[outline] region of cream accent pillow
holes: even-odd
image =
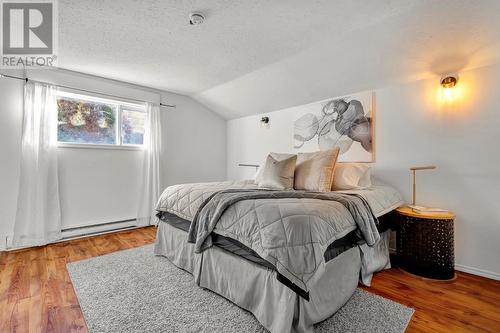
[[[302,190],[320,192],[330,192],[332,187],[334,176],[335,165],[339,154],[339,147],[329,150],[310,153],[298,153],[297,162],[295,173],[294,188],[297,190]]]
[[[344,190],[359,189],[368,188],[372,186],[371,181],[371,166],[366,164],[358,163],[338,163],[336,166],[332,188],[332,190]]]
[[[270,155],[271,156],[278,161],[281,161],[296,155],[295,154],[283,153],[279,153],[271,152],[268,156]],[[258,170],[255,176],[255,180],[254,183],[258,185],[262,178],[262,176],[265,164],[267,160],[267,156],[261,165]]]
[[[297,156],[293,155],[286,159],[280,161],[276,159],[270,154],[267,158],[266,162],[263,169],[262,176],[257,187],[264,188],[282,190],[288,190],[293,189],[294,179],[294,175],[296,163]]]

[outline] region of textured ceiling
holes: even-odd
[[[77,1],[59,0],[59,66],[65,68],[189,95],[227,118],[232,118],[274,110],[329,97],[382,86],[387,84],[424,78],[435,75],[493,64],[500,61],[500,0],[463,1],[459,0],[363,0],[284,1],[245,0],[235,1],[213,0],[97,1],[83,0]],[[204,12],[208,20],[201,26],[189,26],[187,17],[192,10]]]

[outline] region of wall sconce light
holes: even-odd
[[[458,75],[454,74],[443,76],[440,81],[441,87],[441,96],[444,101],[452,101],[456,96],[456,90],[455,88],[458,82]]]
[[[458,77],[454,76],[447,76],[441,79],[441,86],[444,88],[452,88],[456,85],[458,81]]]
[[[270,126],[270,121],[269,117],[265,116],[263,117],[262,117],[260,121],[261,127],[265,128],[269,128]]]

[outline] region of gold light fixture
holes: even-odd
[[[458,94],[456,86],[458,82],[458,75],[456,74],[450,74],[442,77],[440,81],[441,91],[441,100],[447,102],[451,102],[455,100]]]
[[[457,76],[453,76],[449,75],[451,76],[447,76],[441,79],[441,86],[446,89],[455,87],[458,81],[458,77]]]

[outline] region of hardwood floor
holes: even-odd
[[[412,276],[398,269],[392,269],[375,274],[371,288],[362,287],[366,290],[406,305],[416,310],[406,332],[500,332],[500,282],[465,273],[457,272],[457,278],[451,282],[439,282],[426,280]]]
[[[63,242],[47,246],[12,252],[0,252],[0,332],[87,332],[86,326],[74,291],[66,269],[66,263],[152,243],[155,236],[155,227],[148,227],[99,236]],[[458,272],[457,280],[450,283],[432,282],[410,276],[397,269],[392,269],[376,274],[372,287],[367,290],[411,307],[416,311],[406,332],[500,332],[500,282]]]
[[[121,250],[145,245],[154,242],[155,234],[155,227],[144,228],[63,242],[46,246],[12,252],[0,252],[0,332],[87,332],[86,326],[66,268],[66,263],[93,257]]]

